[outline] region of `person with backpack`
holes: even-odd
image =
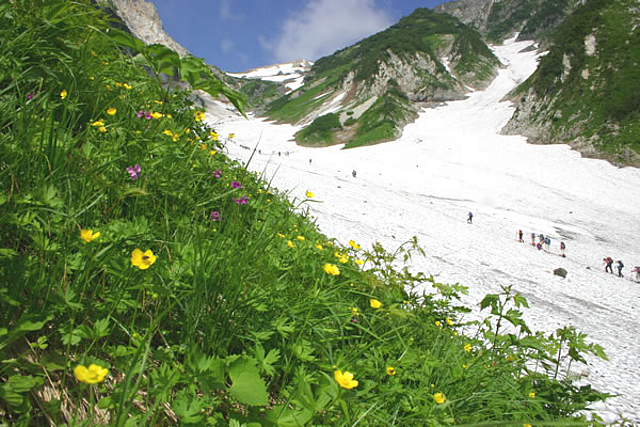
[[[536,246],[535,241],[535,234],[533,231],[531,234],[531,244],[532,246]]]
[[[468,215],[467,223],[470,223],[471,224],[473,220],[473,216],[472,212],[469,212]]]
[[[639,282],[640,284],[640,266],[637,266],[631,271],[636,273],[636,282]]]
[[[560,249],[561,255],[562,257],[566,257],[565,252],[566,246],[564,242],[562,240],[560,243]]]
[[[519,241],[520,242],[524,242],[523,237],[523,232],[524,231],[520,230],[518,231]]]
[[[622,270],[624,266],[624,265],[621,260],[618,260],[616,264],[616,265],[618,272],[618,277],[623,277]]]
[[[548,252],[550,250],[551,240],[549,237],[546,237],[544,240],[545,250]]]
[[[605,272],[608,272],[613,273],[612,269],[613,259],[610,257],[606,257],[602,259],[605,264]]]

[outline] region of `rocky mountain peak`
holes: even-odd
[[[164,29],[156,8],[152,2],[143,0],[98,0],[99,3],[111,7],[114,11],[122,20],[134,36],[148,44],[153,44],[158,43],[164,45],[178,53],[180,57],[190,54],[188,50],[182,46],[169,36]]]

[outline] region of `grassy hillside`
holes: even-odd
[[[596,149],[605,156],[623,162],[629,159],[628,149],[640,154],[640,67],[640,29],[637,25],[640,15],[635,2],[631,0],[589,0],[556,29],[552,37],[552,45],[548,54],[541,60],[538,70],[518,90],[522,94],[531,90],[536,100],[544,99],[546,104],[528,119],[532,122],[552,122],[550,139],[559,142],[570,142],[577,138],[593,142]],[[590,37],[593,43],[593,52],[588,52],[586,46]]]
[[[172,71],[195,87],[221,94],[242,108],[241,98],[211,75],[202,61],[188,57],[182,59],[162,46],[146,46],[113,29],[91,2],[17,0],[0,4],[0,288],[0,418],[2,425],[135,426],[254,426],[509,425],[598,425],[581,414],[591,403],[607,397],[586,386],[577,386],[557,368],[603,351],[569,326],[546,336],[529,330],[521,316],[528,302],[506,286],[500,294],[486,296],[480,305],[486,317],[480,322],[467,322],[458,300],[465,287],[438,283],[434,278],[396,266],[421,252],[414,239],[390,253],[377,245],[363,249],[355,242],[339,242],[320,233],[304,206],[315,201],[310,188],[306,200],[291,200],[221,152],[224,145],[233,143],[233,135],[219,135],[203,120],[204,112],[191,107],[188,93],[162,85],[157,73]],[[140,53],[134,57],[126,55],[123,46]]]

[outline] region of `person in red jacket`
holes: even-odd
[[[605,264],[605,272],[608,272],[613,273],[612,266],[614,261],[613,260],[611,257],[606,257],[602,259]]]

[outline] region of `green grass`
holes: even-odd
[[[569,327],[544,336],[530,331],[520,317],[527,301],[508,287],[482,300],[483,322],[467,322],[459,298],[465,287],[438,283],[433,277],[403,269],[403,262],[422,253],[415,238],[390,253],[378,245],[363,249],[354,242],[339,242],[319,232],[306,207],[315,199],[293,200],[220,152],[234,136],[216,134],[189,102],[189,93],[166,88],[120,48],[123,42],[151,55],[146,64],[159,71],[174,63],[183,78],[219,91],[241,106],[239,95],[190,70],[201,70],[190,59],[177,59],[159,47],[145,47],[114,34],[101,12],[87,2],[17,0],[0,6],[0,31],[0,287],[0,417],[6,425],[130,426],[135,425],[281,426],[480,425],[594,425],[579,413],[604,396],[557,373],[557,369],[591,353],[603,356],[600,348]],[[358,385],[336,373],[352,373]]]
[[[311,124],[300,131],[296,135],[297,142],[306,145],[329,145],[333,143],[333,132],[341,128],[340,120],[336,114],[330,113],[316,118]]]

